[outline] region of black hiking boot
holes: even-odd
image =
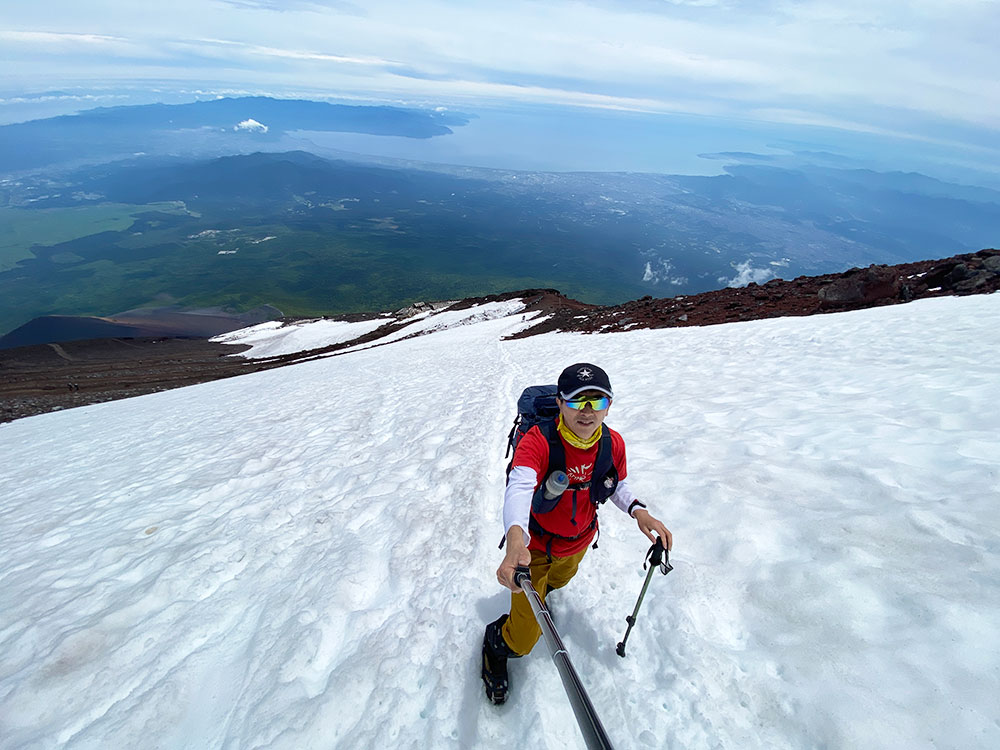
[[[507,666],[507,658],[515,658],[519,655],[514,653],[507,644],[502,635],[502,627],[508,618],[508,614],[504,614],[497,620],[487,625],[484,636],[482,652],[482,678],[484,683],[486,695],[492,703],[499,705],[505,702],[509,689]]]

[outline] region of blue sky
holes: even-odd
[[[53,107],[75,107],[220,94],[258,93],[462,108],[553,105],[591,111],[689,115],[716,120],[780,126],[814,126],[954,150],[970,163],[1000,161],[1000,79],[996,74],[996,40],[1000,38],[1000,3],[995,0],[663,0],[453,2],[350,0],[177,0],[156,5],[126,0],[48,0],[43,3],[6,3],[0,13],[0,52],[5,65],[0,87],[0,119],[10,123],[48,93]]]

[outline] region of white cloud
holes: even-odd
[[[776,276],[773,270],[769,269],[753,269],[751,260],[748,260],[735,266],[736,274],[733,278],[720,277],[718,281],[725,284],[729,287],[746,287],[750,282],[758,283],[762,283]]]
[[[104,94],[37,93],[4,98],[0,97],[0,104],[16,104],[62,102],[77,102],[93,106],[106,101],[128,101],[130,97],[126,94],[109,92]]]
[[[120,43],[127,40],[118,37],[96,34],[61,32],[0,30],[0,40],[30,44],[53,45],[77,44],[92,45],[103,45]]]
[[[265,125],[251,118],[246,120],[242,121],[232,128],[235,131],[244,131],[256,133],[267,133],[269,128]]]
[[[687,277],[671,275],[673,270],[672,264],[669,260],[665,260],[656,256],[653,251],[645,253],[647,256],[652,255],[655,259],[646,263],[642,280],[653,284],[666,283],[676,286],[686,285],[689,282]]]
[[[363,11],[358,5],[340,0],[220,0],[228,4],[239,8],[274,11],[278,12],[301,11],[321,11],[325,9],[333,9],[358,15],[363,15]]]
[[[398,62],[377,57],[341,55],[318,51],[295,49],[285,49],[271,46],[250,44],[222,39],[200,39],[183,43],[191,47],[203,45],[237,48],[242,52],[255,56],[285,58],[304,61],[374,66],[378,67],[400,65]]]

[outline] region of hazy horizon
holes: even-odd
[[[105,0],[85,7],[57,0],[44,6],[14,5],[0,13],[0,45],[5,57],[5,81],[0,91],[0,125],[97,107],[253,95],[463,111],[479,118],[453,134],[418,144],[399,139],[342,135],[321,139],[324,146],[370,155],[517,169],[719,174],[721,164],[697,156],[706,152],[828,151],[851,165],[881,170],[920,171],[939,178],[1000,187],[1000,88],[993,77],[995,40],[1000,34],[1000,4],[978,0],[915,3],[806,1],[738,3],[728,0],[614,0],[462,3],[422,0],[404,5],[376,0],[362,6],[346,0],[180,0],[168,7],[135,8],[122,0]]]
[[[1000,189],[1000,164],[975,159],[976,148],[957,149],[952,146],[817,126],[777,125],[694,115],[646,113],[545,105],[496,105],[464,108],[410,107],[398,101],[391,106],[459,112],[469,118],[466,125],[452,125],[452,134],[423,138],[329,131],[290,131],[281,142],[281,148],[330,155],[345,154],[439,164],[521,171],[558,172],[642,172],[663,174],[713,176],[723,174],[727,164],[773,161],[776,165],[794,167],[804,163],[887,172],[919,172],[944,181]],[[222,94],[147,92],[134,98],[131,93],[79,95],[56,92],[2,101],[0,125],[77,114],[100,107],[117,107],[159,103],[178,104],[216,99]],[[323,97],[314,100],[364,105],[386,105],[381,101],[348,101]],[[266,92],[226,92],[228,96],[272,96]],[[267,122],[249,107],[246,118]]]

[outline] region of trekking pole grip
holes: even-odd
[[[651,568],[659,567],[663,574],[670,572],[673,568],[669,561],[669,554],[664,545],[661,538],[657,536],[654,545],[652,545],[647,553],[646,560],[643,565],[644,571],[648,563]]]
[[[665,550],[661,537],[657,535],[655,543],[653,547],[651,562],[655,565],[659,565],[661,562],[663,554]]]
[[[657,534],[655,542],[649,549],[647,553],[646,560],[643,565],[643,569],[646,569],[647,563],[652,566],[659,566],[661,563],[663,554],[665,550],[662,541],[661,537]]]

